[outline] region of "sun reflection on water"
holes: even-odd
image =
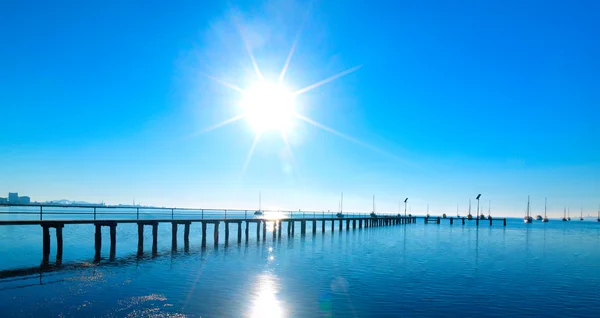
[[[276,277],[271,274],[263,274],[257,277],[256,288],[253,292],[254,296],[251,317],[273,317],[271,318],[280,317],[284,317],[284,311],[281,302],[277,299],[278,291],[278,286]]]

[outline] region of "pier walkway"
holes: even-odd
[[[190,225],[198,222],[201,226],[201,247],[207,247],[208,226],[212,227],[213,241],[217,247],[220,237],[220,224],[224,225],[224,242],[227,247],[230,240],[230,226],[237,230],[236,237],[238,243],[249,240],[250,232],[255,228],[257,240],[267,240],[267,225],[271,225],[273,238],[282,237],[282,228],[287,227],[287,236],[294,236],[298,224],[301,235],[306,235],[307,223],[312,226],[312,234],[316,236],[318,224],[323,234],[328,227],[334,233],[337,224],[338,230],[398,225],[416,223],[416,217],[387,214],[372,215],[365,213],[347,213],[304,211],[264,211],[164,208],[125,206],[45,205],[0,205],[0,226],[37,225],[42,227],[42,245],[43,255],[42,264],[49,264],[51,238],[49,229],[54,229],[56,236],[56,259],[59,264],[63,254],[63,228],[67,225],[94,225],[95,259],[99,259],[102,245],[102,227],[108,227],[110,235],[110,259],[116,254],[116,228],[118,224],[137,224],[138,234],[138,255],[144,254],[144,227],[151,227],[152,235],[152,253],[157,254],[158,227],[160,223],[171,225],[173,250],[177,250],[179,225],[183,226],[183,241],[185,250],[189,248]]]
[[[99,261],[102,244],[102,227],[108,227],[110,239],[110,258],[114,259],[116,252],[116,228],[118,224],[137,224],[138,236],[137,255],[144,255],[144,230],[146,226],[151,227],[152,235],[152,253],[157,254],[158,227],[160,223],[170,225],[172,235],[171,240],[173,250],[177,250],[179,225],[183,226],[183,241],[185,250],[189,249],[190,225],[198,222],[201,226],[201,247],[206,247],[209,225],[212,229],[214,246],[218,246],[220,238],[220,224],[224,226],[224,242],[226,246],[230,243],[230,227],[237,231],[235,238],[239,244],[244,240],[248,242],[250,233],[255,228],[257,240],[267,240],[267,227],[270,225],[273,239],[280,238],[285,227],[288,236],[294,236],[297,224],[302,236],[306,235],[306,225],[312,226],[312,235],[316,235],[318,227],[324,234],[327,228],[334,232],[337,224],[338,231],[355,229],[416,223],[418,218],[423,218],[425,224],[431,223],[440,224],[442,220],[448,220],[451,225],[456,221],[465,224],[465,218],[418,217],[410,215],[383,213],[379,214],[303,211],[268,211],[168,208],[129,206],[83,205],[22,205],[0,204],[0,226],[37,225],[42,227],[42,264],[49,264],[51,238],[49,229],[54,229],[56,237],[56,262],[60,264],[63,254],[63,228],[67,225],[92,225],[94,230],[95,259]],[[493,221],[503,221],[506,227],[506,219],[488,219],[491,227]],[[485,220],[473,219],[477,225]]]

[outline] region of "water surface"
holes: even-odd
[[[524,224],[517,219],[509,221],[507,226],[488,226],[436,224],[416,224],[338,231],[331,233],[329,223],[323,235],[318,224],[316,236],[311,233],[312,226],[307,226],[307,236],[301,237],[297,227],[295,237],[289,238],[284,227],[282,238],[274,241],[270,232],[265,241],[256,241],[255,229],[251,228],[249,243],[236,243],[237,230],[233,224],[229,247],[223,245],[224,231],[221,227],[221,243],[215,248],[212,243],[212,231],[209,226],[208,249],[200,249],[200,224],[192,224],[189,251],[171,251],[171,229],[169,224],[159,225],[158,255],[150,256],[151,234],[148,227],[145,232],[145,255],[137,258],[137,226],[121,224],[117,227],[117,258],[109,261],[108,228],[104,229],[103,260],[94,264],[93,225],[66,225],[64,229],[64,269],[48,273],[0,279],[0,311],[5,316],[115,316],[262,317],[307,317],[492,316],[596,317],[600,309],[600,300],[597,289],[600,284],[600,223],[581,221]],[[0,270],[38,267],[41,259],[41,228],[37,226],[0,226]],[[53,235],[51,261],[55,252]]]

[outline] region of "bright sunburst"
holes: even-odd
[[[280,134],[286,146],[286,149],[293,160],[293,155],[286,136],[292,129],[295,121],[300,120],[338,136],[376,151],[382,151],[335,130],[314,120],[299,112],[296,103],[296,97],[321,86],[360,69],[361,65],[355,66],[329,77],[297,90],[291,91],[283,85],[284,79],[302,31],[301,27],[296,38],[293,43],[279,76],[278,81],[267,81],[262,74],[242,29],[236,24],[245,46],[257,77],[256,81],[246,89],[214,77],[208,76],[212,80],[241,94],[239,105],[239,114],[207,128],[201,131],[201,133],[216,129],[240,120],[245,119],[255,132],[255,137],[247,156],[243,169],[244,174],[262,134],[275,132]]]
[[[291,128],[293,118],[295,114],[294,95],[289,92],[283,85],[261,81],[244,91],[241,103],[242,113],[252,127],[257,133],[261,133],[273,130],[284,132]]]

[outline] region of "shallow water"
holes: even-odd
[[[208,249],[200,249],[200,224],[191,224],[190,250],[171,252],[171,226],[166,224],[159,225],[158,256],[137,257],[137,226],[120,224],[117,228],[117,257],[113,262],[106,258],[94,264],[93,225],[67,225],[64,229],[64,269],[48,273],[0,279],[0,311],[5,316],[118,316],[261,317],[299,316],[304,317],[492,316],[597,317],[600,310],[598,287],[600,283],[600,223],[581,221],[524,224],[515,218],[505,227],[499,225],[489,226],[434,224],[413,224],[339,231],[331,233],[329,223],[323,235],[318,224],[316,236],[308,224],[306,237],[301,237],[297,228],[294,238],[287,237],[285,223],[282,238],[274,241],[270,231],[265,242],[256,240],[255,229],[251,228],[249,243],[236,243],[237,229],[233,224],[228,248],[223,245],[224,231],[221,227],[221,244],[215,248],[212,243],[212,230],[209,225]],[[0,226],[0,270],[15,269],[39,266],[41,258],[41,228],[37,226]],[[108,229],[103,229],[103,256],[109,256]],[[145,251],[150,252],[151,231],[145,230]],[[180,226],[180,246],[183,232]]]

